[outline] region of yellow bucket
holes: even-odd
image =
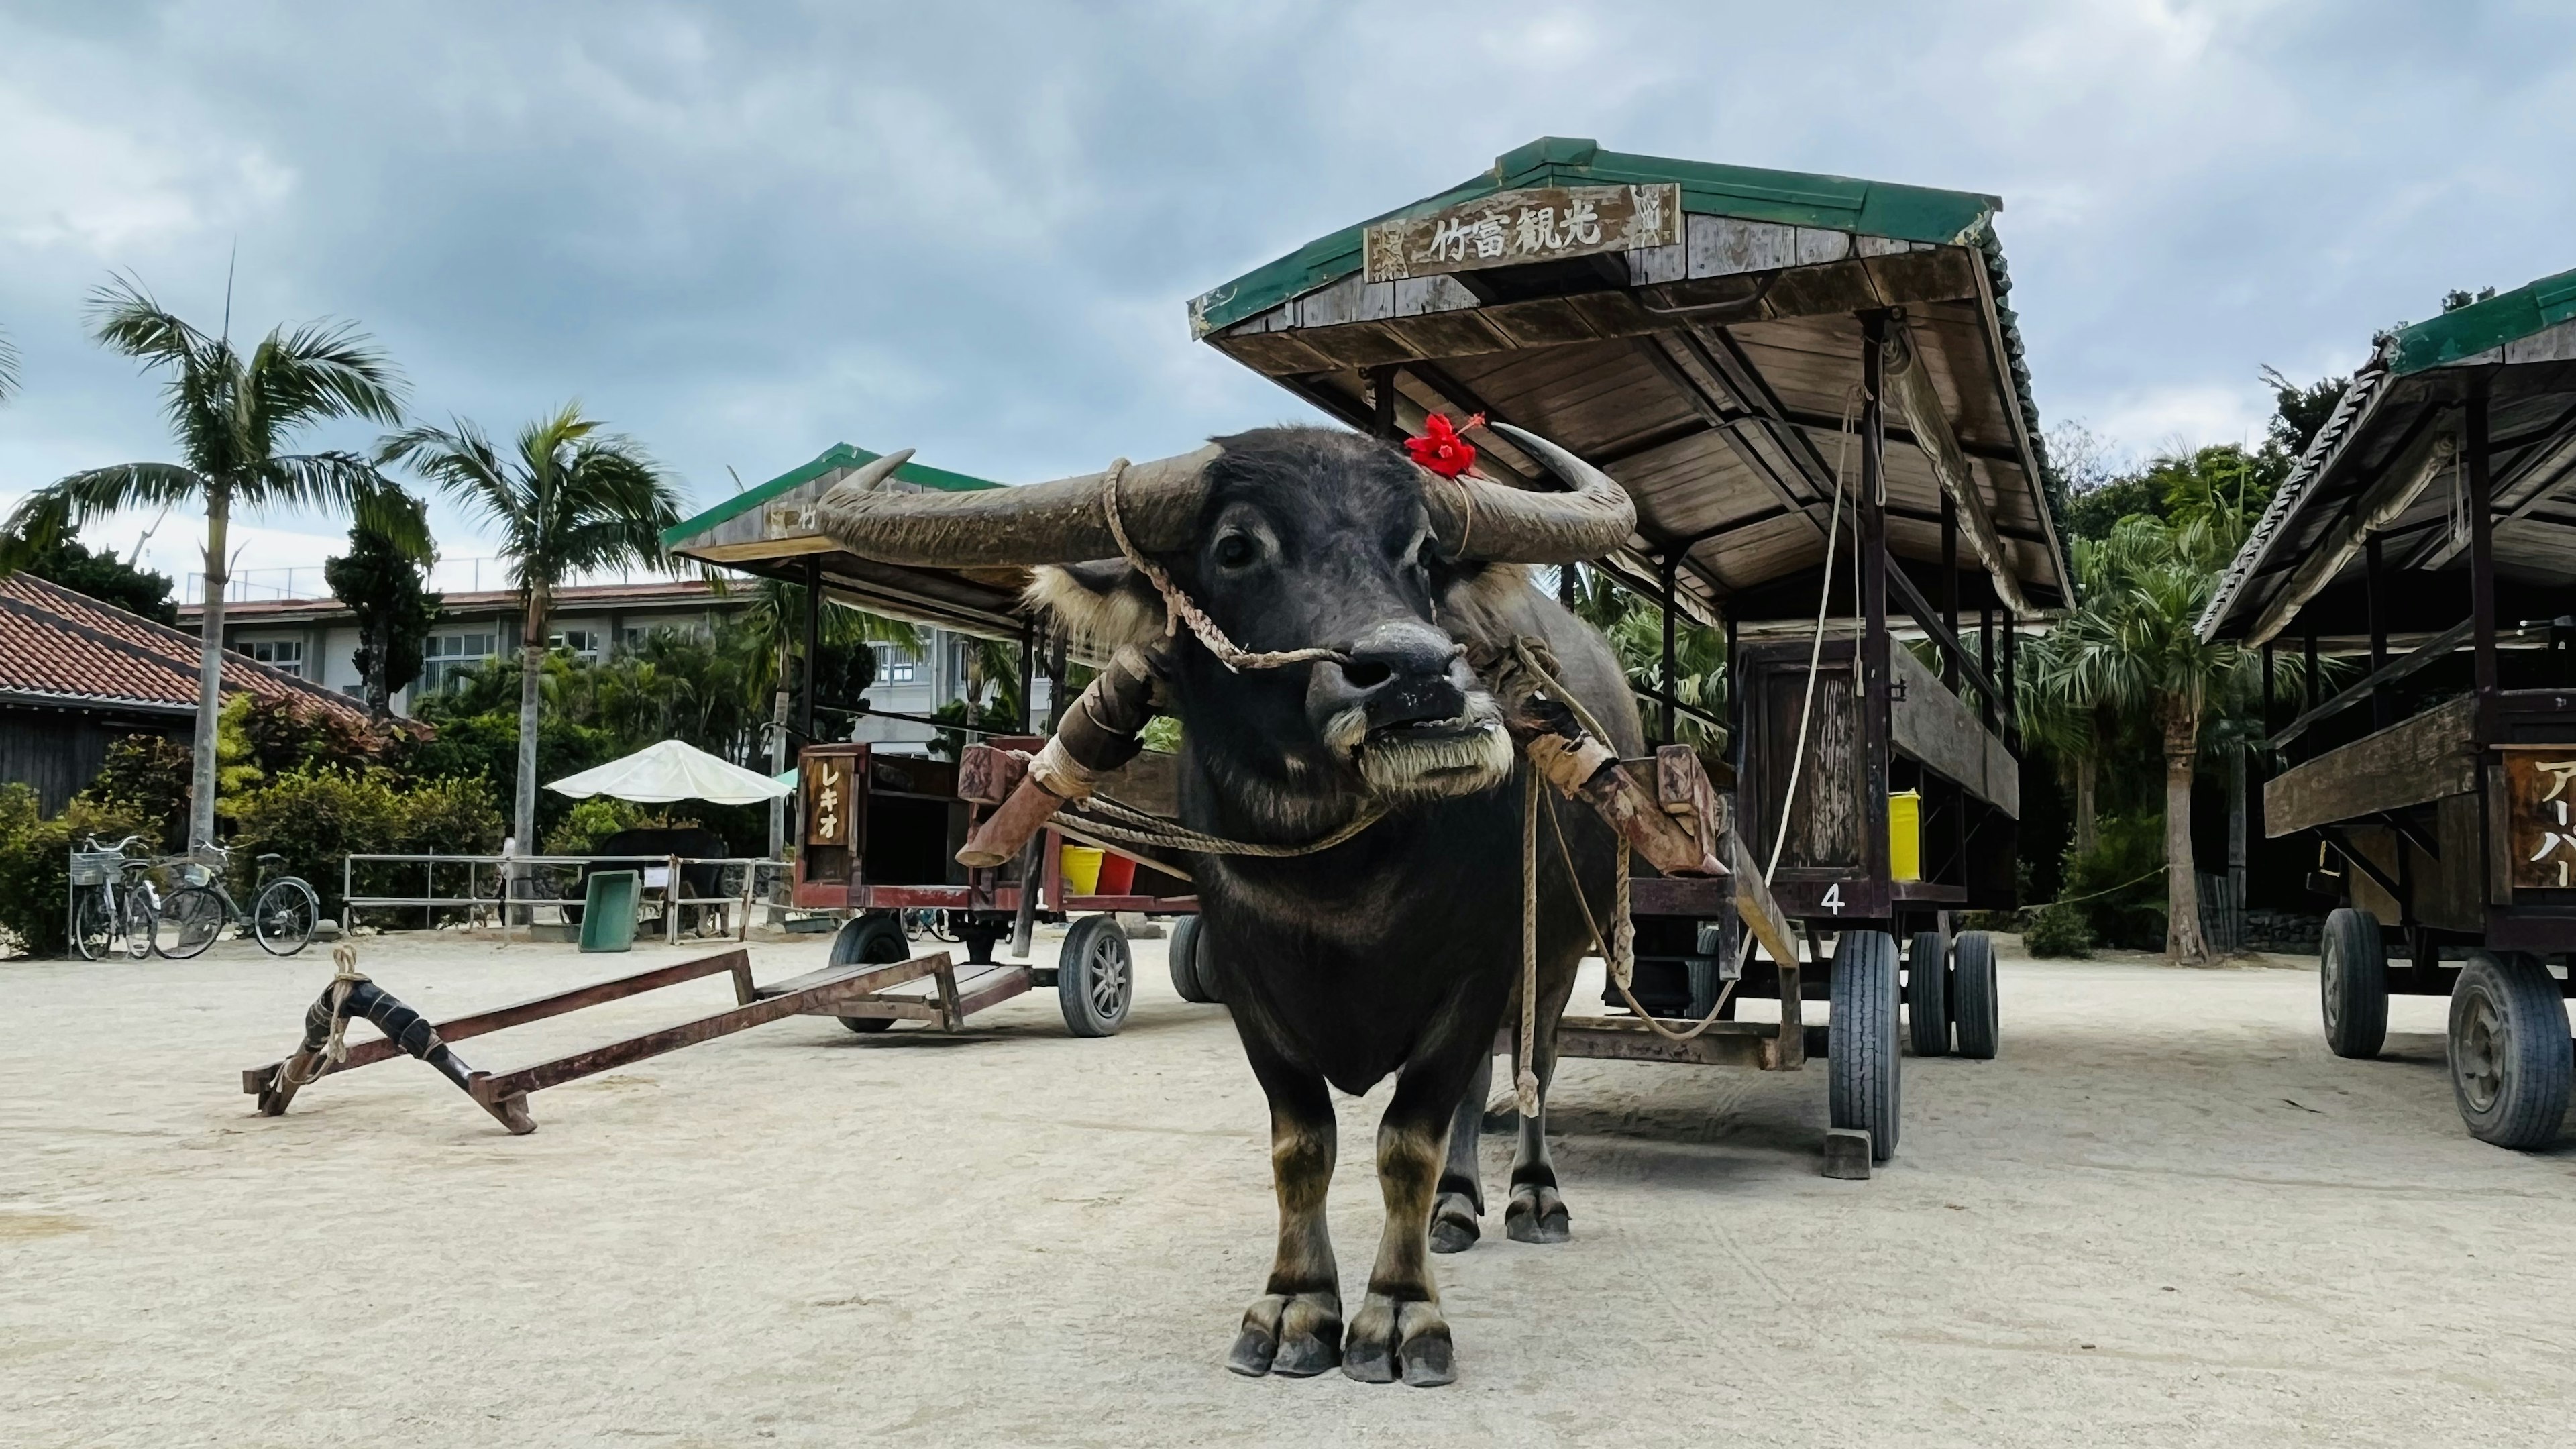
[[[1921,808],[1919,791],[1892,792],[1888,797],[1891,879],[1901,881],[1921,880]]]
[[[1094,847],[1066,844],[1061,850],[1061,871],[1065,890],[1071,895],[1096,895],[1105,851]]]

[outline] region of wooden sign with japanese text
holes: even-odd
[[[1369,227],[1364,236],[1364,277],[1368,283],[1679,244],[1684,239],[1679,186],[1660,185],[1528,188],[1495,193],[1424,216],[1386,221]]]
[[[2544,748],[2510,748],[2503,751],[2511,884],[2517,888],[2576,889],[2576,745]]]
[[[852,767],[854,757],[838,754],[808,756],[804,765],[806,841],[812,845],[845,846],[850,844],[853,788]]]

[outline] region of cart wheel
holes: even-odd
[[[1874,1161],[1887,1161],[1897,1148],[1901,1113],[1901,1081],[1898,1045],[1899,992],[1897,947],[1891,935],[1881,931],[1844,932],[1836,948],[1831,967],[1828,1050],[1830,1125],[1869,1131]]]
[[[2450,997],[2447,1054],[2458,1107],[2474,1138],[2518,1150],[2551,1145],[2569,1102],[2572,1067],[2569,1028],[2557,983],[2533,954],[2472,951]]]
[[[289,878],[271,882],[255,899],[252,915],[253,933],[261,947],[271,955],[285,956],[299,953],[312,937],[319,916],[318,899],[308,885],[299,879]]]
[[[1060,1007],[1069,1032],[1076,1037],[1106,1037],[1119,1031],[1132,1001],[1134,982],[1131,951],[1113,915],[1103,914],[1085,917],[1074,923],[1065,937],[1056,971]]]
[[[1218,999],[1212,988],[1214,984],[1201,949],[1200,919],[1194,915],[1181,917],[1173,923],[1168,942],[1168,964],[1171,981],[1177,993],[1187,1002],[1210,1003]]]
[[[1935,930],[1915,933],[1911,939],[1906,980],[1908,1044],[1915,1057],[1945,1056],[1949,1050],[1950,1028],[1947,985],[1949,966],[1941,934]]]
[[[1986,932],[1964,932],[1954,938],[1948,1003],[1956,1036],[1956,1054],[1970,1059],[1991,1060],[1999,1054],[1999,996],[1992,939]]]
[[[2320,984],[2325,1035],[2330,1049],[2339,1057],[2367,1059],[2377,1056],[2384,1045],[2389,1001],[2385,948],[2380,927],[2374,915],[2350,908],[2340,908],[2331,912],[2324,926],[2320,954]]]
[[[898,917],[873,913],[862,915],[844,924],[835,937],[829,957],[829,965],[888,964],[910,958],[911,948]],[[840,1022],[850,1031],[862,1034],[884,1032],[894,1024],[890,1017],[839,1017]]]

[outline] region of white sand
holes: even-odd
[[[1576,1241],[1542,1249],[1502,1239],[1497,1190],[1484,1244],[1438,1265],[1463,1377],[1444,1390],[1233,1377],[1221,1358],[1266,1266],[1273,1223],[1262,1103],[1221,1012],[1171,995],[1157,942],[1138,944],[1143,993],[1124,1035],[1069,1040],[1048,992],[996,1008],[973,1034],[858,1036],[800,1017],[534,1097],[537,1134],[514,1140],[433,1073],[406,1058],[311,1086],[282,1120],[253,1116],[238,1071],[281,1054],[330,969],[319,951],[285,963],[228,945],[196,963],[0,965],[0,1442],[14,1446],[740,1444],[1281,1444],[2542,1443],[2576,1422],[2576,1138],[2537,1156],[2478,1145],[2459,1128],[2440,1063],[2440,1001],[2398,998],[2387,1062],[2341,1062],[2323,1051],[2309,972],[2006,962],[2004,1058],[1908,1062],[1903,1151],[1869,1184],[1817,1176],[1826,1078],[1621,1063],[1570,1063],[1556,1090],[1558,1153]],[[668,958],[394,937],[364,942],[368,969],[436,1017]],[[461,1046],[476,1065],[499,1068],[730,1004],[721,978]],[[1367,1154],[1381,1093],[1346,1105],[1333,1217],[1354,1304],[1379,1221]],[[817,939],[755,948],[764,979],[820,964]],[[1486,1136],[1489,1184],[1500,1185],[1508,1139]]]

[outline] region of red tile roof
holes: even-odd
[[[195,708],[200,652],[198,636],[144,618],[21,572],[0,579],[0,696],[71,706],[120,706],[162,710]],[[224,691],[228,697],[245,690],[261,698],[294,701],[363,718],[358,702],[232,651],[223,659]]]
[[[747,590],[720,597],[703,578],[568,586],[558,590],[553,597],[552,614],[563,616],[600,609],[705,604],[747,604],[753,596]],[[308,599],[236,599],[226,602],[227,625],[245,625],[272,619],[337,619],[348,615],[347,607],[334,597]],[[512,589],[446,591],[441,595],[443,612],[448,616],[517,609],[520,596]],[[181,621],[192,624],[202,615],[202,604],[185,604],[178,611]]]

